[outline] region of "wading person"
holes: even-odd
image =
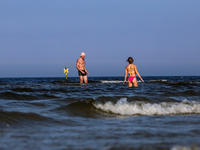
[[[86,84],[87,82],[88,84],[87,75],[89,75],[89,74],[85,67],[85,59],[84,61],[85,57],[85,53],[83,52],[82,52],[79,59],[77,59],[76,67],[78,70],[78,74],[80,79],[80,83],[83,83],[83,80]]]
[[[128,64],[125,68],[125,77],[123,85],[124,84],[126,83],[127,75],[127,71],[129,75],[128,80],[128,86],[130,87],[135,86],[133,87],[138,87],[138,81],[137,83],[136,73],[137,75],[141,80],[143,83],[144,81],[137,70],[137,66],[133,64],[133,60],[134,61],[132,57],[130,57],[126,60],[129,62],[129,66]]]

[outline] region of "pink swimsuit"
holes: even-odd
[[[132,81],[137,77],[135,76],[129,76],[128,79],[132,84]]]

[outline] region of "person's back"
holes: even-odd
[[[129,74],[129,76],[135,76],[135,72],[136,74],[135,69],[135,65],[133,64],[129,64],[126,68]]]
[[[128,64],[125,68],[125,75],[124,84],[126,83],[127,73],[127,71],[129,75],[128,80],[128,86],[130,87],[135,86],[133,87],[138,87],[138,85],[136,75],[137,73],[138,77],[142,80],[143,83],[144,81],[141,77],[137,70],[137,66],[133,64],[132,64],[134,60],[132,59],[134,58],[130,57],[126,60],[129,62],[129,66]]]

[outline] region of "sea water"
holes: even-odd
[[[11,149],[20,150],[24,149],[51,150],[78,149],[95,149],[99,150],[124,149],[158,149],[181,150],[200,150],[200,76],[184,76],[182,77],[176,76],[144,77],[144,83],[138,79],[139,88],[134,87],[130,88],[126,85],[123,85],[123,77],[89,77],[89,84],[79,84],[79,78],[69,78],[67,80],[64,78],[0,78],[0,149],[4,150]]]

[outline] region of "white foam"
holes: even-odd
[[[161,80],[149,80],[149,82],[167,82],[167,80],[165,79]]]
[[[117,81],[119,80],[111,81],[106,80],[102,80],[99,82],[106,83],[121,83],[125,81]]]
[[[104,80],[99,81],[102,83],[123,83],[125,81],[117,81],[119,80],[112,81]],[[143,82],[140,80],[138,80],[138,82]],[[128,82],[128,81],[127,80],[127,82]]]
[[[169,150],[200,150],[200,146],[199,148],[197,145],[188,146],[185,146],[177,145],[178,146],[174,146]]]
[[[190,101],[185,100],[179,103],[177,102],[163,102],[159,104],[155,103],[148,103],[136,101],[136,102],[129,103],[126,98],[121,98],[121,99],[116,102],[118,103],[113,104],[113,103],[109,101],[104,104],[99,104],[101,103],[94,104],[95,107],[104,111],[122,115],[162,115],[179,114],[183,114],[200,113],[200,102],[194,101],[190,102]]]
[[[162,79],[162,82],[166,82],[168,81],[164,79],[163,81]]]

